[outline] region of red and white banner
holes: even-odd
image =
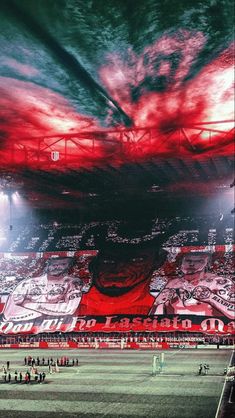
[[[167,256],[160,266],[153,249],[148,250],[132,249],[128,252],[107,252],[87,251],[43,253],[0,253],[0,259],[0,334],[34,334],[46,332],[106,332],[151,331],[155,332],[180,331],[207,333],[234,334],[235,304],[235,286],[232,274],[234,262],[234,245],[212,246],[167,248]]]
[[[6,344],[0,344],[0,349],[10,348],[15,349],[78,349],[133,349],[154,350],[159,349],[159,350],[171,348],[171,344],[166,342],[159,343],[157,342],[128,342],[116,341],[110,342],[106,341],[98,342],[100,341],[86,343],[70,341],[64,342],[51,342],[41,341],[39,342],[30,343]],[[185,343],[179,348],[196,348],[196,343],[188,344],[190,343]]]
[[[235,335],[235,321],[222,317],[177,316],[171,315],[165,316],[161,315],[157,316],[130,316],[112,315],[114,316],[90,317],[62,317],[56,318],[35,320],[24,322],[2,321],[0,324],[0,332],[2,335],[15,334],[37,334],[43,332],[94,332],[142,332],[146,331],[151,332],[193,332],[209,334],[231,335]]]

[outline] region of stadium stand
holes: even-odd
[[[94,234],[106,226],[108,237],[112,237],[115,232],[115,228],[122,222],[118,220],[104,222],[93,222],[82,224],[57,224],[55,227],[54,223],[46,224],[16,225],[10,232],[8,226],[2,227],[0,231],[0,251],[5,252],[28,252],[59,251],[74,251],[85,248],[95,249]],[[164,232],[166,236],[165,246],[173,247],[207,245],[231,245],[233,242],[234,231],[232,219],[222,225],[218,223],[215,227],[214,217],[186,217],[184,218],[176,217],[169,219],[157,219],[152,222],[157,224],[156,231],[152,231],[153,235],[157,231]],[[170,228],[170,236],[167,235]]]

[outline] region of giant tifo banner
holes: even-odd
[[[109,249],[99,251],[58,252],[50,253],[0,253],[0,334],[56,332],[84,332],[100,331],[104,332],[147,331],[179,331],[227,334],[234,334],[235,322],[234,245],[225,246],[164,248],[164,256],[152,248],[133,248],[129,251]]]

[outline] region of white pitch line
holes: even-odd
[[[224,395],[225,387],[227,382],[226,379],[226,375],[225,377],[224,384],[222,390],[219,402],[216,413],[215,418],[219,418],[219,414],[222,401],[223,395]],[[229,368],[231,365],[234,352],[232,349],[232,351],[229,363]]]
[[[232,396],[234,388],[232,385],[230,392],[229,403],[233,403],[231,399],[232,399]]]

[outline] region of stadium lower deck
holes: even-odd
[[[0,393],[0,417],[23,418],[67,418],[84,417],[97,418],[101,417],[112,418],[138,418],[143,417],[166,418],[223,418],[232,417],[235,411],[233,382],[225,382],[224,368],[228,367],[233,361],[233,349],[226,348],[214,349],[188,349],[169,350],[165,352],[164,364],[161,373],[153,374],[153,356],[162,351],[88,350],[0,350],[0,357],[1,365],[10,360],[11,383],[7,382],[1,376]],[[70,366],[59,367],[59,372],[50,374],[47,366],[38,366],[39,371],[45,371],[46,375],[45,382],[40,384],[32,380],[29,384],[14,381],[14,374],[15,370],[24,374],[29,367],[24,365],[24,358],[29,355],[33,357],[58,359],[66,355],[70,361]],[[210,367],[207,375],[198,375],[199,363],[207,363]],[[72,366],[72,359],[78,359],[80,364]],[[227,399],[223,399],[226,393]]]

